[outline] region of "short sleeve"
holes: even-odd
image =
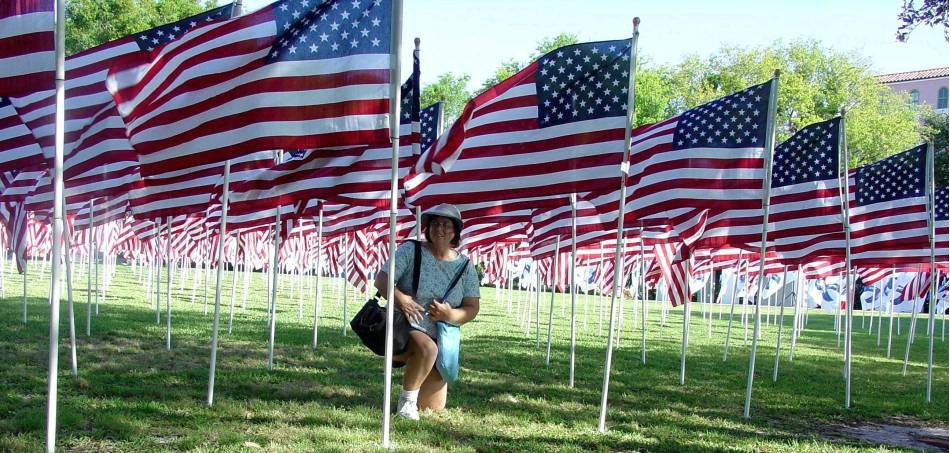
[[[480,287],[474,263],[469,262],[466,266],[466,271],[463,279],[463,297],[478,298],[480,297]]]
[[[412,241],[407,241],[400,245],[395,252],[395,276],[394,280],[398,282],[410,271],[414,258],[414,246]],[[389,268],[389,261],[387,261],[380,270],[380,274],[386,273]]]

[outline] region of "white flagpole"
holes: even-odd
[[[313,323],[312,340],[311,349],[315,352],[318,342],[318,333],[320,309],[322,304],[322,279],[323,255],[322,251],[323,231],[323,206],[321,205],[318,216],[317,231],[318,234],[317,247],[316,282]]]
[[[892,297],[887,300],[888,305],[889,319],[888,337],[886,357],[890,359],[892,346],[892,336],[893,332],[895,315],[894,310],[894,300],[893,296],[896,284],[896,267],[893,267],[890,279],[891,285],[891,291]],[[882,291],[882,299],[885,295],[885,291]],[[884,285],[885,289],[886,285]]]
[[[639,17],[634,17],[633,22],[632,37],[629,62],[630,66],[629,71],[627,104],[627,117],[625,125],[624,150],[620,168],[620,191],[615,250],[614,279],[610,307],[610,316],[608,324],[608,334],[598,429],[602,433],[606,431],[606,421],[609,384],[613,349],[613,339],[614,305],[619,289],[622,263],[621,258],[621,251],[626,199],[626,181],[629,171],[629,165],[632,130],[634,120],[635,104],[635,80],[637,55],[638,29],[640,21]]]
[[[71,232],[69,228],[64,228],[64,251],[63,256],[66,269],[66,281],[68,305],[68,324],[71,358],[71,373],[74,378],[78,376],[75,325],[74,309],[72,289],[72,265],[70,257],[71,243]],[[65,198],[62,205],[66,206]]]
[[[87,264],[87,294],[86,317],[86,337],[91,336],[91,324],[92,302],[92,285],[93,261],[93,255],[94,257],[92,237],[93,236],[92,221],[94,213],[94,199],[90,199],[89,211],[90,222],[86,229],[88,236],[87,240],[89,260]]]
[[[280,205],[275,210],[276,212],[275,217],[273,259],[271,267],[270,304],[269,309],[270,313],[269,326],[267,370],[271,371],[273,367],[274,348],[276,324],[277,301],[276,303],[278,284],[279,268],[278,264],[279,260],[279,252],[281,231],[280,210]]]
[[[171,251],[172,221],[172,216],[167,216],[166,219],[167,226],[166,249],[166,259],[168,267],[166,282],[166,349],[171,351],[171,303],[172,268]]]
[[[223,178],[223,189],[221,204],[221,215],[220,220],[217,253],[216,288],[215,292],[212,324],[210,361],[207,399],[206,403],[210,408],[213,404],[217,352],[221,294],[221,285],[225,260],[225,251],[224,247],[227,229],[227,222],[229,195],[230,167],[231,163],[229,159],[224,163]],[[240,9],[240,0],[231,9]]]
[[[646,364],[647,353],[646,351],[647,327],[646,323],[647,317],[647,294],[645,278],[646,268],[646,263],[644,251],[643,228],[642,226],[639,230],[640,238],[640,281],[641,317],[641,360],[642,364]]]
[[[228,334],[232,333],[234,311],[235,299],[235,294],[238,275],[238,261],[240,254],[241,240],[239,232],[236,235],[234,259],[232,263],[232,278],[229,302],[228,330]]]
[[[400,58],[402,39],[402,26],[403,4],[402,0],[392,0],[392,16],[390,74],[390,131],[392,142],[390,195],[390,219],[389,244],[386,295],[389,300],[386,305],[386,326],[384,364],[384,382],[382,436],[382,446],[387,449],[391,448],[390,429],[390,413],[392,385],[393,329],[394,306],[396,233],[398,210],[398,193],[399,125],[401,111],[401,83]],[[415,45],[418,52],[419,39],[415,38]]]
[[[60,274],[61,238],[63,231],[63,210],[64,190],[62,173],[64,150],[64,94],[65,70],[64,66],[65,54],[65,0],[56,0],[55,9],[56,18],[55,49],[55,95],[56,99],[55,114],[55,150],[53,166],[54,211],[51,279],[48,362],[48,389],[47,412],[46,452],[53,453],[56,446],[56,426],[58,391],[58,352],[59,340]]]
[[[570,336],[569,377],[569,387],[574,388],[575,368],[575,353],[576,331],[576,303],[575,278],[577,254],[576,244],[577,240],[576,205],[577,199],[575,193],[572,193],[569,200],[571,209],[571,256],[569,285],[571,296],[570,323]]]
[[[776,346],[776,350],[773,369],[773,382],[776,382],[778,377],[778,373],[781,351],[781,335],[784,322],[784,310],[786,291],[788,270],[788,266],[786,264],[783,269],[781,288],[779,299],[780,307],[779,313]]]
[[[558,264],[560,244],[560,235],[556,236],[556,237],[553,261],[551,271],[552,276],[551,293],[550,305],[547,330],[547,344],[545,358],[545,365],[550,366],[551,345],[552,341],[552,331],[554,307],[556,288],[558,281]],[[508,281],[511,281],[510,276]]]
[[[929,261],[930,277],[930,287],[928,291],[929,298],[928,311],[928,359],[926,393],[926,402],[930,403],[932,399],[933,359],[935,320],[935,309],[937,302],[937,279],[939,275],[935,266],[935,221],[934,180],[933,176],[934,168],[934,148],[932,142],[927,144],[926,174],[925,179],[929,217],[928,218],[928,232],[930,244],[930,257]]]
[[[683,310],[684,308],[682,323],[681,352],[680,350],[680,368],[679,385],[685,385],[686,363],[686,351],[688,340],[688,332],[691,310],[691,296],[689,293],[689,289],[687,289],[686,299],[683,302]],[[687,278],[685,284],[689,285],[689,278],[687,274]]]
[[[155,221],[156,234],[154,239],[155,247],[153,251],[155,266],[155,284],[154,282],[155,296],[156,324],[160,326],[161,320],[160,302],[161,270],[162,266],[160,254],[158,248],[160,245],[161,229],[161,218],[156,218]],[[91,260],[95,260],[96,256],[91,256]],[[92,234],[92,230],[90,230],[90,234]]]
[[[740,278],[741,274],[743,250],[740,250],[739,256],[737,260],[731,301],[731,305],[727,328],[726,336],[724,346],[723,361],[727,361],[731,333],[738,293],[738,287],[740,283]]]
[[[842,176],[844,184],[842,194],[843,222],[846,244],[845,253],[846,291],[845,347],[845,366],[844,370],[845,378],[845,407],[850,409],[851,393],[851,360],[853,305],[853,281],[851,263],[851,242],[849,197],[850,199],[849,160],[845,129],[845,113],[842,111],[839,138],[839,146],[843,169]]]
[[[761,321],[760,317],[762,296],[764,292],[766,255],[769,212],[769,206],[771,187],[772,155],[774,143],[774,127],[779,70],[776,70],[771,85],[767,123],[766,141],[764,149],[763,200],[763,221],[760,253],[759,258],[758,287],[754,312],[754,321],[753,334],[745,394],[745,400],[743,416],[748,419],[750,415],[751,400],[757,345]]]

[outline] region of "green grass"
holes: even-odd
[[[424,415],[420,423],[394,419],[392,433],[396,448],[411,451],[588,451],[648,450],[807,451],[876,450],[881,447],[846,438],[828,439],[838,426],[898,418],[928,425],[943,425],[948,417],[948,350],[937,325],[933,403],[925,404],[926,352],[925,322],[918,328],[907,376],[900,376],[908,319],[906,315],[889,360],[867,331],[855,317],[852,409],[843,408],[842,352],[837,348],[832,316],[813,310],[791,363],[787,354],[792,311],[786,310],[780,377],[775,384],[771,379],[777,326],[765,324],[759,344],[751,420],[741,417],[749,352],[739,317],[734,325],[728,361],[721,361],[728,311],[720,322],[717,306],[709,337],[698,304],[693,308],[685,385],[678,385],[682,308],[670,309],[665,327],[660,325],[659,304],[650,303],[646,365],[640,364],[639,325],[634,326],[634,304],[627,300],[620,347],[614,351],[607,433],[597,433],[606,336],[598,333],[599,308],[606,300],[590,296],[585,326],[583,295],[579,298],[576,385],[568,388],[568,320],[562,308],[567,298],[559,296],[555,306],[551,364],[544,366],[544,326],[541,349],[536,348],[534,326],[527,336],[492,288],[482,288],[482,314],[463,329],[461,382],[450,390],[447,412]],[[266,371],[267,335],[264,290],[260,274],[255,274],[245,310],[240,309],[241,286],[239,282],[233,332],[227,335],[227,290],[223,296],[215,405],[206,407],[211,316],[204,314],[201,282],[192,305],[192,282],[173,282],[173,349],[165,351],[163,299],[161,326],[155,323],[154,299],[146,300],[145,287],[125,265],[121,267],[93,319],[91,338],[85,336],[85,275],[77,269],[76,288],[79,378],[70,375],[66,303],[62,303],[58,447],[78,451],[253,451],[352,451],[380,449],[382,360],[363,348],[353,333],[343,338],[338,280],[326,278],[318,350],[310,351],[312,294],[305,284],[304,317],[298,320],[297,292],[292,300],[287,282],[280,288],[274,370]],[[31,263],[27,324],[21,323],[20,278],[11,274],[8,261],[0,315],[0,451],[41,451],[45,437],[46,379],[48,337],[47,276],[38,275],[38,263]],[[363,297],[350,295],[348,317],[363,303]],[[546,322],[550,294],[542,294],[542,322]],[[402,375],[395,372],[396,393]]]

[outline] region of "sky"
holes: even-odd
[[[626,0],[404,0],[403,44],[404,48],[403,74],[409,74],[413,38],[420,37],[422,86],[434,81],[441,73],[470,74],[469,89],[479,87],[501,63],[510,59],[526,61],[540,40],[563,32],[576,34],[581,41],[620,39],[631,36],[633,16],[641,17],[639,55],[651,64],[678,64],[686,55],[711,56],[725,45],[748,47],[766,46],[779,40],[814,39],[833,51],[858,53],[870,62],[873,74],[881,74],[948,66],[948,47],[941,28],[920,27],[911,34],[908,44],[896,42],[897,15],[903,0],[806,0],[786,1],[764,0]],[[270,0],[244,0],[245,12],[267,5]]]

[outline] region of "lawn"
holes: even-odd
[[[843,360],[830,315],[813,309],[791,362],[788,356],[791,310],[785,312],[779,381],[771,382],[777,326],[764,324],[759,344],[751,419],[742,416],[749,348],[739,316],[735,319],[728,360],[721,359],[728,315],[714,306],[710,334],[699,303],[692,308],[685,386],[679,384],[682,308],[670,308],[662,326],[659,303],[649,302],[647,364],[640,364],[640,332],[633,301],[626,301],[620,344],[614,354],[606,434],[597,432],[607,328],[599,316],[607,298],[579,297],[576,380],[574,388],[568,388],[569,297],[558,295],[554,310],[553,343],[550,365],[545,366],[545,324],[538,349],[534,323],[527,335],[520,321],[527,295],[516,291],[511,307],[490,288],[482,288],[482,310],[476,321],[463,327],[461,382],[450,390],[448,411],[424,414],[421,422],[393,419],[392,438],[397,449],[411,451],[608,451],[631,450],[668,451],[805,451],[880,450],[880,446],[835,435],[843,426],[898,420],[911,424],[944,426],[948,417],[948,345],[940,338],[944,320],[937,325],[933,403],[924,403],[927,349],[925,322],[919,325],[906,377],[900,374],[909,318],[901,316],[901,336],[895,336],[891,358],[885,358],[887,324],[879,347],[875,328],[870,336],[859,315],[854,321],[852,408],[844,408]],[[172,351],[165,350],[165,304],[163,295],[161,324],[157,324],[153,297],[146,298],[147,279],[137,277],[129,266],[120,265],[92,320],[91,336],[85,336],[85,273],[79,268],[74,276],[78,341],[78,378],[71,377],[66,305],[62,303],[58,447],[72,451],[352,451],[379,450],[383,361],[364,348],[352,332],[342,336],[343,309],[339,280],[325,278],[317,350],[310,349],[313,306],[312,281],[291,290],[294,279],[284,275],[280,284],[274,368],[267,371],[267,317],[263,276],[255,273],[246,292],[239,277],[232,333],[227,333],[231,275],[225,272],[215,405],[205,406],[212,310],[205,314],[202,280],[174,278]],[[45,436],[49,280],[36,261],[30,264],[27,324],[22,323],[21,282],[7,261],[0,312],[0,451],[41,451]],[[351,292],[347,312],[351,317],[365,299]],[[547,322],[550,293],[541,294],[542,324]]]

